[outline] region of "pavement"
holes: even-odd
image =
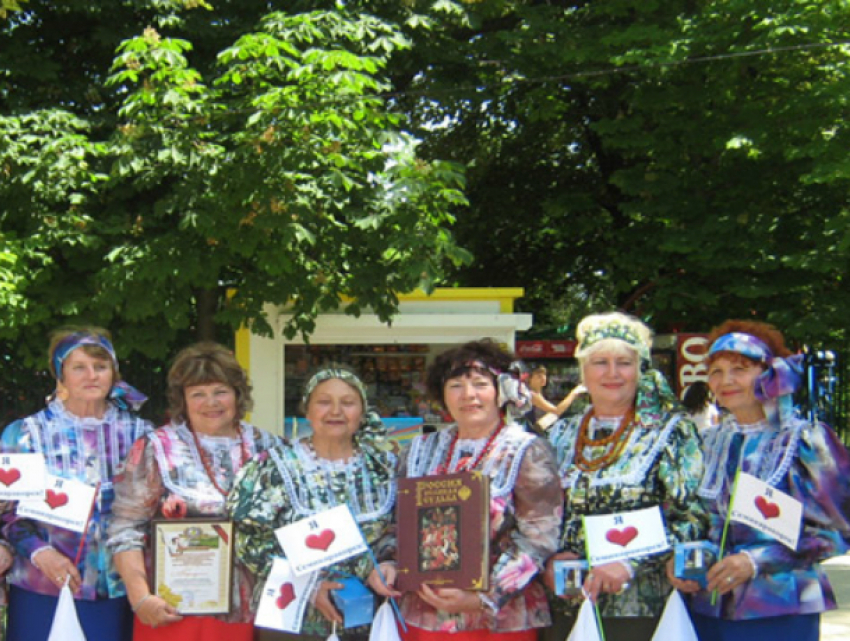
[[[850,555],[844,555],[826,561],[823,566],[829,577],[836,594],[839,609],[823,614],[821,622],[821,641],[850,641]]]

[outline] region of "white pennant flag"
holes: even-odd
[[[736,480],[735,495],[731,505],[730,519],[750,526],[772,537],[793,550],[797,548],[802,522],[802,503],[750,474],[739,472]]]
[[[47,641],[86,641],[77,613],[73,596],[66,580],[66,584],[61,589],[49,636]]]

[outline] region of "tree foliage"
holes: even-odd
[[[559,323],[596,308],[622,306],[645,317],[661,332],[673,328],[701,331],[727,316],[753,316],[774,321],[798,339],[842,339],[848,300],[848,141],[847,114],[850,5],[840,1],[756,0],[629,2],[618,0],[587,2],[517,0],[479,1],[412,2],[425,16],[405,23],[414,46],[392,64],[393,77],[405,108],[426,133],[428,152],[467,164],[469,205],[456,228],[459,240],[475,254],[475,264],[456,273],[466,285],[521,285],[527,287],[526,309],[537,311],[537,323]]]
[[[64,321],[88,321],[120,329],[122,347],[154,355],[168,354],[175,339],[191,327],[210,338],[215,324],[233,329],[244,322],[259,332],[273,332],[264,315],[264,304],[291,304],[293,316],[286,333],[311,332],[316,315],[344,303],[345,312],[359,315],[368,306],[386,321],[396,312],[397,293],[434,285],[448,265],[468,259],[449,233],[455,210],[466,203],[460,166],[434,158],[426,162],[417,153],[419,142],[405,131],[405,116],[381,95],[389,88],[385,70],[391,56],[410,45],[396,25],[372,16],[338,10],[301,13],[267,12],[263,1],[203,3],[190,0],[52,2],[35,0],[3,29],[0,65],[9,81],[0,94],[0,166],[5,178],[0,187],[0,303],[6,311],[0,337],[34,336],[33,349],[43,350],[43,329]]]

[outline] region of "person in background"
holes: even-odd
[[[247,570],[237,561],[234,571],[232,607],[228,614],[217,616],[181,616],[175,607],[149,589],[151,520],[155,518],[225,517],[225,500],[238,472],[252,457],[276,444],[280,439],[242,421],[251,406],[251,389],[245,372],[228,349],[218,344],[206,342],[187,347],[179,353],[169,371],[167,392],[171,422],[136,442],[129,456],[125,472],[116,480],[116,494],[108,544],[114,555],[116,566],[126,584],[129,601],[135,614],[134,641],[251,641],[253,633],[253,612],[250,605],[253,583]]]
[[[50,371],[56,381],[56,388],[43,411],[7,426],[0,445],[5,453],[38,453],[43,454],[49,474],[82,482],[98,489],[90,522],[83,541],[80,533],[57,526],[18,517],[12,507],[4,516],[3,535],[15,552],[14,563],[8,577],[10,588],[7,639],[11,641],[39,641],[48,639],[60,589],[67,581],[75,598],[78,616],[88,641],[129,641],[132,636],[132,617],[125,590],[106,545],[106,531],[113,517],[114,479],[123,471],[126,458],[134,441],[151,431],[152,426],[133,413],[146,399],[139,392],[121,381],[117,357],[108,332],[96,327],[63,328],[52,335],[48,350]]]
[[[789,548],[770,536],[741,522],[730,522],[723,558],[709,569],[704,591],[697,582],[675,579],[672,566],[668,566],[670,581],[682,592],[691,594],[690,609],[699,638],[703,641],[774,641],[778,639],[818,641],[821,613],[836,608],[834,592],[818,562],[847,551],[850,543],[850,456],[831,429],[822,423],[806,421],[793,406],[792,394],[801,384],[801,357],[791,355],[779,330],[763,322],[730,320],[711,331],[708,358],[708,383],[723,411],[721,421],[703,433],[706,468],[698,493],[709,506],[711,526],[707,538],[720,545],[734,478],[738,470],[754,476],[803,503],[802,528],[796,551]]]
[[[400,608],[409,630],[401,633],[403,641],[441,641],[449,636],[455,641],[492,640],[535,641],[540,628],[547,626],[551,620],[543,586],[535,580],[550,555],[555,551],[563,512],[563,497],[558,485],[555,459],[546,440],[526,431],[522,426],[505,420],[503,405],[514,401],[499,394],[513,358],[490,339],[467,343],[438,355],[427,373],[429,394],[446,408],[456,423],[435,433],[417,436],[402,454],[398,477],[431,477],[477,470],[490,477],[491,514],[489,571],[490,591],[479,592],[422,585],[418,591],[400,595],[394,588],[397,574],[394,561],[396,537],[401,535],[398,529],[392,530],[378,554],[386,585],[373,575],[370,585],[381,595],[401,596]]]
[[[228,509],[237,526],[236,551],[239,559],[255,576],[255,602],[258,602],[274,556],[285,557],[275,534],[276,529],[340,505],[348,504],[368,544],[374,546],[384,534],[391,520],[395,503],[395,470],[397,461],[387,437],[387,430],[376,413],[369,410],[365,387],[354,373],[340,366],[318,370],[308,381],[303,392],[302,408],[312,428],[312,435],[272,448],[247,465],[240,474],[228,499]],[[301,634],[295,635],[257,628],[257,640],[268,641],[290,638],[325,640],[335,623],[342,627],[343,617],[332,601],[332,592],[344,586],[338,580],[345,577],[355,577],[365,584],[374,568],[370,555],[364,554],[323,569],[318,590],[304,617]],[[345,628],[345,639],[368,639],[368,626]]]
[[[556,405],[547,400],[544,395],[544,389],[548,382],[548,372],[545,366],[537,366],[531,370],[528,380],[528,386],[532,394],[532,409],[529,413],[528,420],[532,427],[543,430],[547,429],[563,414],[568,410],[579,396],[587,392],[583,385],[577,385]]]
[[[682,399],[682,403],[699,430],[701,431],[715,424],[719,418],[719,413],[714,402],[713,396],[707,382],[703,381],[697,381],[688,387]]]
[[[585,536],[582,517],[658,507],[666,525],[668,544],[701,539],[708,521],[695,495],[703,470],[702,455],[695,425],[684,413],[661,373],[651,368],[652,331],[638,319],[616,312],[587,316],[577,327],[578,352],[582,380],[591,399],[587,412],[558,422],[547,432],[559,462],[560,481],[565,495],[565,518],[560,550],[547,565],[545,584],[554,591],[553,560],[585,558]],[[582,588],[600,608],[606,641],[649,641],[653,636],[671,588],[665,574],[665,554],[595,565],[587,574]],[[543,634],[545,640],[561,641],[567,636],[576,619],[581,600],[552,597],[556,623]]]

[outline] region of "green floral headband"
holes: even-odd
[[[368,406],[366,390],[362,382],[353,372],[339,368],[327,368],[318,371],[310,378],[305,387],[303,392],[302,401],[305,408],[307,407],[311,394],[319,384],[328,380],[337,379],[341,380],[357,390],[361,397],[364,409]]]
[[[588,332],[583,338],[579,346],[579,353],[583,352],[600,341],[607,339],[614,339],[624,341],[636,350],[641,360],[648,362],[651,360],[650,349],[650,345],[644,342],[632,328],[619,322],[612,322],[599,327],[595,328]]]

